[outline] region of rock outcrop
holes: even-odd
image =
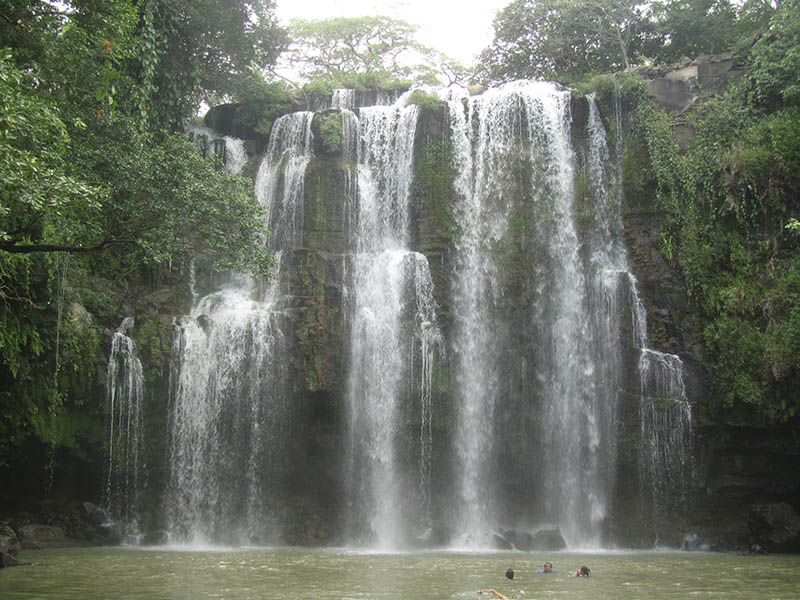
[[[22,526],[19,530],[22,547],[26,549],[42,549],[47,548],[62,547],[75,544],[70,541],[61,527],[51,525],[37,524],[28,524]]]
[[[680,115],[690,110],[703,95],[711,95],[723,92],[726,88],[729,81],[734,80],[742,75],[743,70],[738,68],[734,60],[733,51],[717,55],[703,55],[692,61],[686,60],[681,64],[659,70],[645,69],[642,73],[646,81],[649,93],[658,103],[671,112]]]

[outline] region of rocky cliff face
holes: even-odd
[[[326,543],[338,537],[336,515],[344,501],[339,460],[343,450],[342,430],[348,354],[348,266],[354,248],[348,247],[348,235],[352,230],[355,166],[338,136],[323,132],[325,119],[342,119],[338,110],[324,110],[315,117],[315,153],[306,170],[304,197],[303,246],[291,252],[290,264],[294,337],[289,355],[292,403],[299,408],[293,423],[293,470],[288,476],[296,514],[286,516],[293,524],[287,538],[293,543]],[[416,129],[411,197],[411,248],[426,255],[430,268],[440,325],[447,347],[453,338],[452,263],[457,225],[453,215],[454,191],[453,143],[446,104],[421,108]],[[526,323],[529,307],[523,297],[534,272],[537,250],[528,248],[529,237],[537,218],[532,202],[516,201],[509,232],[496,251],[498,261],[505,266],[499,284],[503,290],[502,310],[508,314],[507,322]],[[654,541],[648,537],[640,539],[633,533],[642,527],[641,521],[626,522],[626,513],[642,514],[642,506],[636,492],[627,497],[623,490],[639,490],[637,422],[641,417],[633,399],[638,398],[638,382],[635,377],[624,384],[633,407],[620,426],[620,432],[631,431],[615,476],[619,490],[610,519],[621,543],[648,546]],[[644,289],[658,299],[656,306],[648,302],[649,324],[665,351],[684,352],[690,345],[675,316],[686,312],[679,281],[662,261],[658,271],[642,271]],[[507,373],[500,396],[507,397],[511,412],[496,423],[496,436],[519,437],[520,445],[531,445],[525,434],[536,429],[535,412],[519,391],[527,388],[528,376],[521,370]],[[453,435],[452,366],[443,362],[437,371],[433,402],[440,412],[434,424],[437,439],[446,440]],[[577,173],[586,172],[589,103],[581,98],[572,100],[572,144],[577,150]],[[645,237],[647,226],[635,220],[635,209],[628,210],[631,244],[639,244],[639,255],[650,264],[661,260],[653,248],[643,249],[658,236]],[[502,486],[509,495],[531,495],[518,488],[535,485],[523,464],[508,455],[509,471]],[[521,159],[518,164],[505,165],[512,172],[507,193],[513,198],[528,198],[531,166]],[[528,339],[530,333],[523,327],[505,332],[509,342],[503,362],[517,365],[520,353],[535,352]],[[455,484],[452,473],[442,472],[433,487],[440,491]],[[433,452],[445,453],[447,443],[439,445]],[[435,462],[446,465],[449,461],[442,455]],[[586,186],[577,186],[580,195]]]
[[[336,516],[345,502],[340,463],[344,442],[341,436],[347,380],[349,299],[347,293],[348,266],[353,252],[347,241],[353,225],[353,205],[356,168],[339,135],[322,135],[317,121],[315,152],[306,169],[304,192],[303,243],[288,256],[291,321],[294,329],[287,356],[292,404],[295,408],[289,430],[291,466],[284,474],[289,508],[283,516],[286,542],[304,544],[323,544],[336,542],[340,533]],[[710,372],[705,364],[693,309],[679,274],[665,260],[659,248],[662,223],[651,189],[625,195],[623,220],[628,251],[647,316],[648,338],[653,348],[679,356],[684,364],[687,395],[694,409],[694,477],[684,498],[685,521],[657,541],[686,545],[691,548],[746,549],[755,544],[770,551],[797,550],[800,488],[792,455],[773,442],[776,436],[789,440],[793,434],[731,424],[702,411]],[[411,248],[427,256],[439,311],[438,317],[445,341],[453,338],[451,283],[454,238],[457,228],[453,215],[453,145],[445,104],[421,109],[416,130],[411,198]],[[619,449],[614,500],[608,522],[616,534],[609,540],[624,546],[648,546],[657,540],[639,534],[646,511],[638,494],[640,459],[638,381],[633,373],[622,381],[618,428]],[[654,75],[647,88],[671,110],[687,112],[702,90],[718,84],[732,73],[732,63],[725,58],[686,66],[676,72]],[[518,295],[536,257],[523,249],[513,236],[524,236],[526,222],[536,215],[517,214],[507,245],[496,249],[508,268],[503,276],[505,310],[523,315],[527,309]],[[451,366],[444,362],[435,376],[435,404],[439,413],[432,426],[447,437],[452,406]],[[572,141],[577,153],[578,173],[584,172],[587,153],[588,104],[584,98],[572,100]],[[509,414],[503,434],[524,429],[517,417]],[[508,394],[513,396],[515,383],[524,381],[524,373],[508,373]],[[508,490],[521,482],[509,456]],[[591,211],[582,195],[585,186],[578,181],[576,206]],[[435,486],[453,485],[449,473],[442,473]],[[224,109],[216,109],[216,118],[233,122]],[[633,348],[626,348],[626,360],[634,364]],[[610,129],[616,115],[603,115]],[[686,131],[682,143],[691,143],[691,131]],[[322,113],[340,119],[339,110]],[[265,145],[260,137],[250,150]],[[514,346],[515,332],[507,332]],[[581,226],[591,229],[591,218]],[[612,144],[612,154],[621,150]],[[446,452],[442,446],[432,452]]]
[[[800,478],[795,467],[798,456],[797,433],[790,427],[764,427],[754,418],[738,414],[716,414],[708,409],[708,383],[713,374],[703,358],[703,345],[696,323],[696,313],[680,275],[665,259],[660,249],[660,236],[663,220],[654,203],[655,190],[627,190],[625,197],[625,225],[628,242],[643,300],[647,308],[649,338],[658,348],[680,355],[687,370],[686,382],[694,413],[694,483],[689,495],[685,545],[688,549],[739,550],[779,552],[800,550]],[[742,75],[730,54],[705,56],[670,69],[643,72],[651,97],[669,112],[682,116],[675,123],[675,135],[680,147],[686,149],[694,143],[694,132],[691,123],[691,109],[702,97],[723,92],[728,83]]]

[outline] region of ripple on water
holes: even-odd
[[[587,600],[674,600],[691,597],[712,600],[758,600],[798,598],[800,562],[796,556],[741,556],[722,554],[636,552],[568,553],[537,553],[510,552],[484,553],[430,552],[398,554],[371,554],[337,550],[267,549],[220,549],[207,551],[149,548],[137,552],[126,548],[77,548],[23,552],[20,559],[35,565],[0,571],[0,588],[3,600],[57,599],[62,600],[200,600],[213,597],[228,600],[296,600],[300,598],[331,600],[487,599],[476,590],[494,588],[512,600],[544,599]],[[546,576],[535,574],[545,560],[551,560],[559,574]],[[584,563],[592,569],[591,578],[575,578],[575,571]],[[506,579],[505,570],[510,567],[516,572],[513,580]]]

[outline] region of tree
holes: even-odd
[[[775,108],[783,105],[790,106],[800,106],[800,41],[800,2],[796,0],[783,0],[769,21],[768,29],[753,49],[753,68],[748,77],[748,89],[753,99],[765,108]]]
[[[632,57],[641,45],[648,28],[646,4],[635,0],[515,0],[499,13],[494,21],[495,35],[493,44],[480,55],[483,72],[479,75],[488,82],[520,78],[541,78],[573,80],[583,74],[629,68]]]
[[[76,24],[52,41],[50,52],[65,54],[58,70],[54,66],[38,69],[41,77],[57,71],[49,80],[37,81],[14,66],[9,52],[0,57],[0,173],[3,177],[0,210],[0,250],[12,253],[49,252],[91,253],[122,245],[139,261],[152,264],[179,260],[195,252],[211,253],[221,265],[265,269],[270,263],[261,243],[263,228],[258,217],[261,211],[246,183],[209,165],[179,134],[168,134],[143,128],[134,107],[107,100],[116,96],[115,89],[135,89],[134,81],[117,71],[107,92],[103,88],[107,64],[93,47],[92,37],[78,33],[81,28]],[[207,212],[214,212],[216,218],[209,221]]]
[[[185,118],[191,116],[204,89],[226,94],[255,59],[269,63],[278,53],[282,36],[271,17],[272,3],[265,0],[224,3],[208,0],[74,0],[67,2],[0,0],[0,49],[0,88],[0,468],[7,462],[13,448],[35,439],[48,447],[51,459],[56,448],[76,443],[76,414],[101,410],[102,394],[90,389],[102,378],[96,373],[104,327],[112,327],[119,314],[119,294],[178,279],[180,267],[193,258],[205,265],[266,272],[272,261],[265,247],[263,213],[247,177],[230,175],[200,153],[179,131]]]
[[[344,87],[348,86],[357,87],[376,86],[400,79],[435,82],[436,69],[429,66],[430,59],[436,55],[435,51],[415,41],[416,27],[403,21],[384,16],[351,18],[335,18],[320,20],[294,20],[290,27],[292,43],[288,52],[288,62],[303,77],[310,80],[327,80]]]
[[[656,24],[656,33],[651,53],[661,64],[668,64],[676,61],[683,57],[693,58],[703,54],[721,52],[730,49],[741,36],[738,28],[736,8],[730,0],[669,0],[665,2],[654,2],[652,8]]]
[[[145,0],[139,4],[138,34],[141,39],[141,49],[132,66],[136,79],[145,92],[141,104],[142,113],[147,112],[161,125],[177,129],[185,118],[193,114],[202,95],[231,93],[243,78],[247,77],[253,63],[264,69],[271,68],[288,42],[287,32],[278,26],[274,16],[274,2],[270,0],[239,0],[231,3],[214,0]]]
[[[42,237],[49,215],[58,215],[98,206],[103,194],[103,189],[93,187],[80,179],[69,175],[64,166],[70,140],[66,128],[54,106],[33,92],[34,84],[28,76],[13,65],[10,51],[4,50],[0,57],[0,155],[0,249],[9,252],[22,251],[33,239]]]

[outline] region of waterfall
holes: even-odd
[[[346,466],[348,497],[348,518],[354,542],[386,549],[402,548],[429,527],[431,439],[430,418],[431,365],[440,340],[427,260],[423,255],[409,250],[409,199],[417,107],[400,105],[361,108],[359,122],[358,168],[358,217],[353,246],[352,301],[350,360],[347,395],[348,413],[348,448]],[[420,423],[418,431],[419,461],[414,475],[402,459],[408,441],[410,424],[418,419]],[[421,373],[413,374],[413,365],[419,361]]]
[[[224,136],[225,144],[225,165],[228,170],[234,173],[239,173],[247,163],[248,157],[245,145],[244,140],[230,136]]]
[[[274,484],[279,465],[274,464],[282,447],[287,407],[284,402],[285,363],[280,360],[286,350],[280,315],[269,302],[258,302],[250,298],[252,290],[245,286],[234,286],[203,297],[176,329],[175,352],[181,357],[171,410],[169,531],[175,541],[197,543],[249,543],[273,541],[276,529],[274,507],[267,504],[267,493]]]
[[[668,503],[680,500],[690,474],[688,467],[691,450],[691,409],[686,398],[682,362],[678,356],[642,348],[639,365],[642,397],[642,446],[644,451],[642,455],[643,479],[648,485],[651,499],[657,513],[672,508]]]
[[[301,239],[304,213],[303,200],[305,169],[311,157],[311,124],[313,117],[313,112],[303,111],[281,117],[274,124],[265,156],[259,168],[256,183],[256,191],[260,202],[268,207],[268,217],[270,236],[270,248],[279,252],[285,249],[298,247]]]
[[[232,136],[221,136],[208,127],[194,124],[187,124],[185,128],[190,139],[196,142],[200,151],[204,156],[211,152],[215,154],[229,172],[239,173],[247,163],[248,156],[244,141]]]
[[[358,139],[358,119],[352,111],[345,109],[341,109],[342,115],[342,146],[343,158],[347,161],[357,161]]]
[[[640,440],[639,461],[641,488],[640,492],[647,502],[648,512],[642,518],[647,518],[657,544],[660,533],[675,527],[674,519],[682,513],[686,490],[692,474],[690,463],[692,455],[692,416],[683,378],[683,363],[677,355],[655,351],[647,347],[646,327],[646,314],[633,281],[631,285],[631,293],[636,310],[633,312],[635,344],[639,351],[638,371],[641,398],[640,409]]]
[[[420,108],[381,94],[376,106],[356,108],[353,90],[335,90],[325,111],[342,117],[342,153],[313,157],[312,112],[302,111],[277,119],[255,180],[258,199],[267,209],[269,244],[278,264],[269,282],[229,273],[213,293],[194,297],[190,313],[175,321],[169,406],[168,481],[163,510],[170,540],[198,545],[282,543],[289,518],[295,518],[313,482],[297,482],[311,472],[339,473],[321,520],[345,544],[389,551],[442,543],[456,548],[483,549],[494,545],[496,536],[519,541],[541,529],[558,528],[571,549],[604,547],[614,539],[614,519],[619,517],[621,478],[637,487],[638,523],[675,514],[689,477],[691,418],[680,357],[648,348],[646,318],[624,240],[620,170],[594,100],[589,97],[585,137],[575,136],[570,93],[553,83],[513,82],[475,97],[453,89],[438,92],[447,105],[449,130],[417,133]],[[308,316],[301,262],[310,255],[322,265],[314,280],[341,317],[340,326],[344,346],[321,350],[300,339],[298,315]],[[310,469],[297,468],[301,411],[319,401],[331,415],[317,441],[329,453]],[[304,389],[302,363],[310,352],[339,352],[344,369],[339,387]],[[433,146],[454,175],[452,197],[433,200],[412,180]],[[303,231],[313,223],[315,235],[328,218],[335,247],[317,247]],[[108,489],[126,489],[119,478],[136,471],[109,463]],[[122,391],[108,392],[113,414],[120,415]],[[112,457],[132,442],[111,437]],[[621,469],[636,460],[636,475],[621,474]],[[115,416],[111,432],[129,428]],[[135,493],[122,498],[118,501],[135,507]],[[322,331],[331,325],[320,317],[313,325]],[[122,365],[123,345],[111,352]]]
[[[351,89],[336,89],[332,92],[332,96],[330,106],[332,108],[338,108],[352,111],[355,106],[355,90]]]
[[[139,491],[143,436],[142,426],[143,376],[142,366],[137,354],[135,343],[128,335],[134,324],[134,317],[127,317],[113,334],[106,376],[106,393],[108,413],[108,454],[107,475],[104,493],[104,503],[110,515],[119,525],[124,534],[135,536],[139,533],[137,496]]]
[[[617,170],[610,159],[604,129],[593,100],[589,99],[588,138],[581,174],[570,136],[570,94],[544,82],[514,82],[472,98],[447,92],[457,199],[453,214],[457,225],[452,290],[455,319],[455,394],[454,470],[461,475],[451,496],[455,514],[451,525],[458,545],[481,547],[489,543],[491,533],[558,526],[570,547],[599,547],[605,543],[614,491],[617,454],[617,415],[624,372],[623,349],[632,342],[623,338],[622,315],[636,313],[638,299],[627,294],[633,285],[623,238]],[[634,344],[643,351],[641,394],[645,405],[653,369],[663,372],[664,359],[654,362],[643,337]],[[643,445],[658,447],[663,440],[649,440],[659,421],[642,419]],[[581,205],[574,182],[583,179]],[[652,464],[665,465],[663,455]]]
[[[456,435],[457,468],[462,474],[457,501],[460,512],[456,526],[466,545],[485,545],[489,534],[499,526],[497,515],[514,510],[496,496],[500,458],[512,452],[514,461],[529,461],[544,492],[538,522],[561,524],[568,538],[583,540],[588,528],[593,481],[587,480],[583,453],[597,442],[589,410],[595,358],[589,351],[591,316],[587,310],[586,283],[579,252],[579,240],[572,215],[574,163],[569,137],[569,94],[547,83],[515,82],[468,100],[465,116],[462,100],[449,101],[457,169],[458,205],[454,213],[461,233],[456,243],[457,256],[452,290],[457,322],[454,346],[456,356],[458,420]],[[539,425],[540,444],[512,450],[495,439],[509,435],[496,427],[500,414],[515,410],[515,397],[521,409],[538,413],[529,420]],[[520,352],[533,352],[520,365],[527,390],[509,388],[505,381],[514,365],[503,360],[510,346],[520,343]],[[510,285],[527,299],[525,322],[511,323],[504,312]],[[525,260],[521,253],[536,253],[527,273],[519,273],[519,281],[510,281],[499,260]],[[515,343],[513,328],[525,329],[526,335]]]
[[[454,528],[464,536],[461,542],[477,546],[485,544],[494,508],[490,471],[495,462],[493,442],[485,424],[492,422],[496,399],[493,392],[498,388],[499,366],[492,360],[498,356],[500,340],[495,337],[496,329],[490,318],[495,299],[497,271],[486,245],[501,235],[505,225],[504,217],[484,208],[483,199],[476,189],[482,183],[477,180],[474,161],[479,164],[486,159],[487,144],[484,138],[483,148],[475,148],[474,124],[479,118],[475,113],[483,106],[470,101],[467,115],[459,97],[449,102],[456,172],[455,184],[458,204],[453,209],[462,233],[456,244],[457,275],[452,286],[458,330],[454,353],[460,358],[457,368],[457,428],[455,446],[457,457],[456,471],[461,474],[455,507],[458,511]],[[479,124],[485,139],[489,135],[488,119]],[[486,170],[485,161],[479,168]]]
[[[180,319],[174,331],[174,353],[178,358],[171,402],[169,451],[170,479],[166,498],[167,527],[172,541],[195,544],[232,543],[263,543],[280,541],[281,478],[287,467],[286,423],[292,418],[288,401],[288,363],[284,358],[291,353],[288,334],[291,324],[284,295],[283,253],[299,246],[302,238],[304,172],[311,155],[311,113],[302,112],[278,118],[256,180],[257,196],[269,209],[270,244],[279,263],[270,284],[262,287],[244,275],[232,275],[225,287],[198,300],[189,315]]]
[[[595,199],[592,260],[595,272],[600,274],[601,287],[605,302],[595,303],[596,316],[606,315],[606,335],[613,335],[622,329],[618,304],[627,302],[632,317],[633,347],[640,355],[637,363],[639,394],[640,443],[639,456],[641,493],[649,499],[652,515],[645,515],[655,532],[680,513],[682,499],[690,479],[691,437],[691,412],[683,379],[683,363],[678,356],[654,350],[648,347],[646,313],[639,296],[636,279],[630,271],[623,242],[619,186],[610,170],[619,169],[610,159],[606,141],[607,135],[593,97],[589,97],[589,165],[587,182]],[[622,360],[618,352],[608,353],[606,373],[603,380],[621,386],[619,374]],[[616,461],[616,451],[604,455],[606,461],[602,472],[609,473]],[[620,105],[617,97],[615,104],[615,118],[620,119]],[[605,427],[604,436],[614,436],[613,428]],[[621,148],[622,139],[618,136],[615,142]],[[604,349],[617,348],[606,343]]]

